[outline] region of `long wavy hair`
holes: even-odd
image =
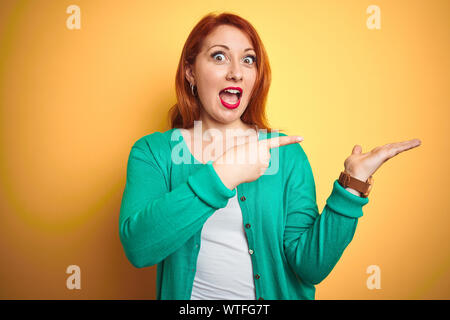
[[[241,116],[241,120],[247,124],[262,129],[266,129],[269,133],[275,129],[270,128],[266,117],[265,108],[268,92],[271,81],[271,71],[267,54],[262,42],[255,29],[248,21],[232,13],[225,12],[220,14],[210,13],[204,16],[193,29],[189,35],[184,45],[176,73],[175,86],[177,102],[169,111],[169,126],[172,128],[191,128],[194,124],[194,120],[198,120],[200,116],[200,104],[197,97],[192,96],[190,85],[186,77],[186,67],[189,65],[194,65],[195,60],[202,47],[203,40],[217,27],[221,25],[230,25],[238,28],[246,34],[250,39],[255,50],[257,59],[256,60],[257,74],[254,87],[253,92],[246,109]]]

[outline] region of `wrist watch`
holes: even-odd
[[[339,177],[338,181],[342,187],[346,188],[349,187],[361,193],[361,197],[366,198],[369,194],[372,188],[373,182],[373,178],[371,175],[366,182],[360,180],[353,177],[348,173],[344,171],[342,171]]]

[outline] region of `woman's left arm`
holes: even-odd
[[[356,229],[358,218],[363,215],[362,208],[368,202],[368,198],[362,198],[357,191],[349,188],[345,189],[335,180],[333,184],[333,189],[321,214],[318,214],[314,177],[307,157],[301,145],[297,144],[290,147],[294,161],[286,186],[287,200],[287,217],[284,235],[284,242],[285,254],[288,262],[302,280],[314,284],[319,284],[330,273],[353,238]],[[391,144],[376,148],[368,153],[362,154],[359,144],[353,148],[352,153],[344,162],[345,170],[354,177],[360,180],[365,181],[386,161],[401,152],[420,145],[420,140],[414,140]]]

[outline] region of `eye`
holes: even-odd
[[[244,58],[244,61],[249,59],[247,58],[251,58],[251,63],[248,63],[251,65],[255,63],[256,61],[256,57],[252,55],[249,55]]]
[[[212,58],[217,61],[224,61],[225,58],[223,58],[219,60],[218,60],[214,57],[222,55],[224,57],[225,57],[223,52],[219,51],[217,52],[215,52],[212,54],[211,55]]]

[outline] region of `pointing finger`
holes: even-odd
[[[303,141],[303,137],[297,136],[279,136],[281,137],[276,137],[264,140],[261,141],[267,141],[269,148],[273,148],[282,146],[290,144],[297,143]]]

